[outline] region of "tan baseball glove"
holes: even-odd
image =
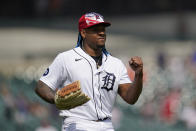
[[[74,82],[66,86],[61,89],[58,90],[55,95],[55,103],[57,108],[61,110],[68,110],[81,105],[89,101],[91,99],[88,96],[83,93],[82,92],[80,87],[80,83],[81,82],[77,81],[75,82]]]

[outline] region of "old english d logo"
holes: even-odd
[[[101,89],[106,89],[108,91],[113,90],[114,83],[116,78],[114,74],[112,73],[104,72],[107,74],[103,77],[102,78],[103,83],[104,81],[103,87],[102,85]]]

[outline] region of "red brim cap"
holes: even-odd
[[[79,23],[78,28],[80,32],[82,29],[88,28],[95,25],[102,24],[107,27],[108,26],[112,25],[111,24],[110,22],[105,22],[103,16],[100,15],[100,14],[92,12],[93,13],[88,13],[84,15],[79,19]]]

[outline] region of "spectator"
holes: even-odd
[[[46,120],[42,120],[41,123],[42,124],[38,127],[37,127],[35,131],[57,131],[57,129],[53,126]]]
[[[181,89],[179,88],[173,88],[175,89],[171,89],[171,91],[166,96],[163,101],[160,105],[161,105],[160,112],[160,116],[161,120],[162,120],[167,123],[170,124],[175,124],[177,120],[178,119],[177,114],[179,107],[181,95]]]
[[[193,105],[187,106],[185,106],[182,112],[180,117],[183,122],[185,123],[186,127],[190,130],[196,130],[196,100],[194,100],[192,104]]]

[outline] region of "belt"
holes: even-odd
[[[107,117],[104,117],[106,118],[95,120],[93,121],[98,122],[104,121],[111,118]]]

